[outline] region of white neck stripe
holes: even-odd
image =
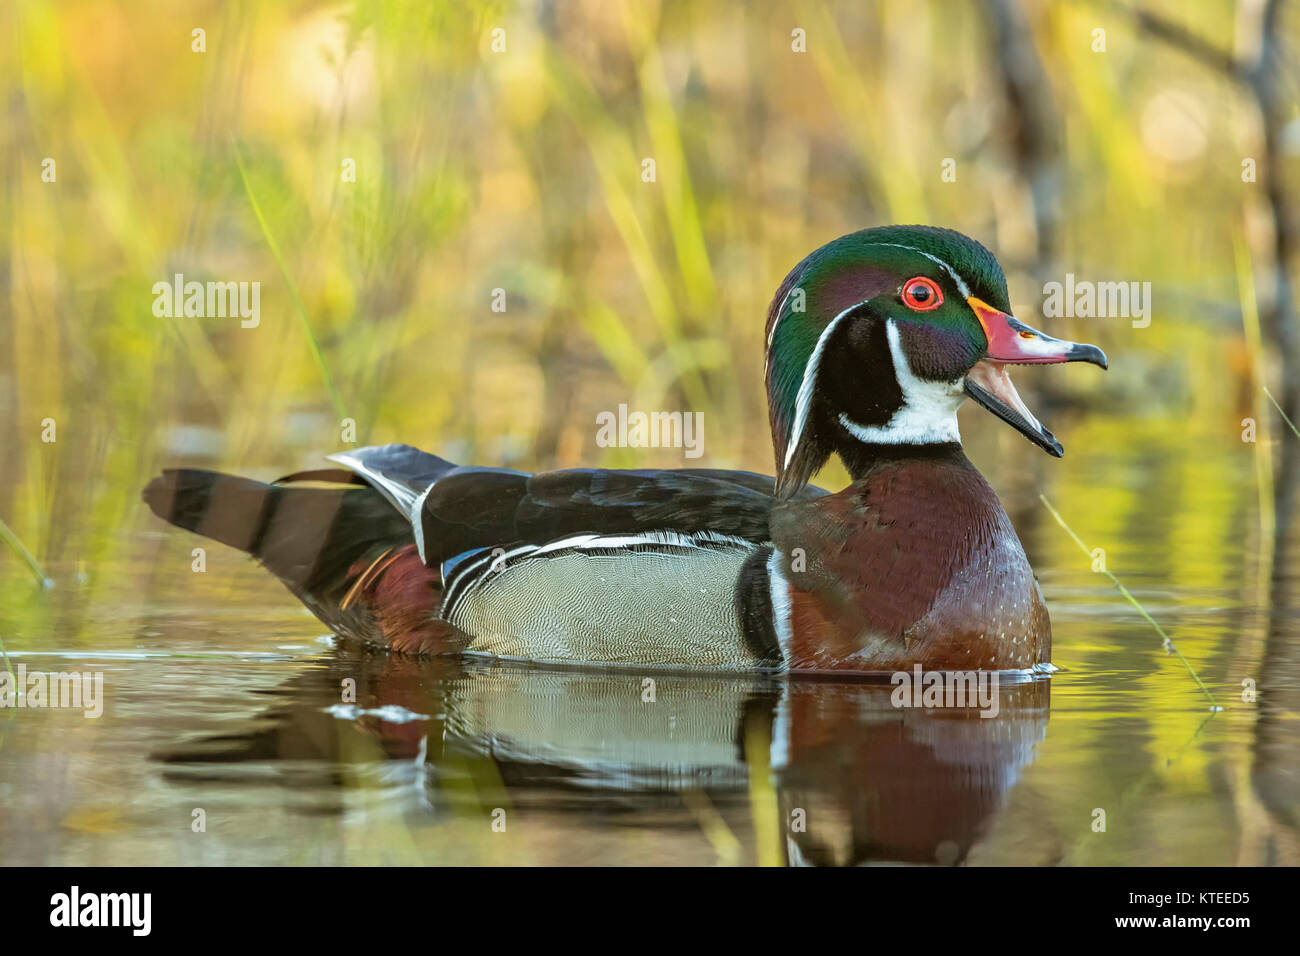
[[[865,304],[865,301],[857,303],[842,311],[824,328],[806,365],[796,401],[795,421],[785,459],[784,468],[789,467],[797,449],[809,415],[812,397],[823,351],[830,336],[841,321],[852,311]]]

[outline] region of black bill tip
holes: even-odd
[[[1108,359],[1104,352],[1096,346],[1088,344],[1073,344],[1067,353],[1065,360],[1069,362],[1085,362],[1096,365],[1104,370],[1108,369]]]

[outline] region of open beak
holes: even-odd
[[[1040,423],[1023,402],[1007,374],[1006,365],[1044,364],[1083,361],[1107,368],[1107,358],[1102,350],[1092,345],[1074,343],[1050,337],[1022,323],[1015,318],[972,296],[966,299],[983,327],[988,343],[985,356],[979,360],[967,375],[964,389],[971,398],[1025,435],[1029,440],[1057,458],[1063,456],[1063,448],[1054,435]]]

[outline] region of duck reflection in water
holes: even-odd
[[[283,697],[248,734],[194,740],[162,755],[172,782],[265,782],[265,766],[294,767],[293,784],[334,792],[338,813],[345,806],[348,763],[359,759],[406,772],[421,796],[414,813],[490,815],[495,807],[509,808],[511,834],[527,834],[532,823],[560,813],[582,833],[565,840],[578,843],[602,826],[699,829],[700,809],[739,844],[735,861],[825,865],[869,863],[960,864],[991,827],[1046,732],[1051,682],[1043,678],[1000,682],[995,717],[973,700],[967,707],[897,707],[894,686],[887,682],[579,671],[452,659],[425,660],[344,650],[280,688]],[[340,688],[348,678],[356,681],[356,702],[340,704]],[[468,770],[474,781],[493,780],[487,789],[453,785]],[[381,749],[358,747],[358,737],[375,741]]]

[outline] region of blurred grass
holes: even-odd
[[[711,462],[770,470],[761,391],[761,331],[766,299],[792,263],[827,238],[874,222],[928,220],[958,227],[1002,248],[1017,304],[1033,321],[1038,292],[1029,281],[1029,195],[998,132],[1009,124],[977,8],[886,2],[851,6],[807,1],[780,13],[681,3],[573,3],[538,16],[527,6],[367,2],[324,4],[76,3],[23,0],[7,8],[5,245],[7,322],[0,376],[9,421],[0,508],[20,536],[57,563],[80,549],[75,532],[53,534],[51,512],[105,506],[105,522],[129,514],[137,480],[159,460],[194,453],[223,466],[280,469],[337,447],[344,408],[358,420],[358,441],[413,440],[483,462],[671,464],[676,455],[595,447],[594,414],[632,398],[705,412]],[[1025,5],[1066,132],[1064,272],[1154,281],[1165,301],[1235,303],[1230,236],[1222,229],[1248,202],[1234,173],[1254,131],[1233,107],[1233,94],[1175,55],[1135,43],[1122,21],[1110,22],[1108,53],[1091,52],[1092,7]],[[1095,320],[1057,319],[1051,331],[1096,339],[1123,358],[1106,391],[1158,364],[1168,379],[1146,402],[1160,409],[1186,400],[1197,361],[1243,345],[1239,329],[1182,308],[1141,331]],[[263,322],[256,330],[213,318],[153,318],[149,287],[179,271],[194,279],[261,281]],[[1168,89],[1209,93],[1204,148],[1177,164],[1166,159],[1141,107]],[[35,423],[48,416],[61,423],[60,444],[42,446]],[[180,427],[212,428],[207,446],[189,448]],[[939,162],[957,157],[958,182],[940,181]],[[190,51],[192,26],[207,29],[207,52]],[[793,27],[807,30],[808,54],[791,52]],[[39,181],[44,156],[57,160],[58,182]],[[492,27],[506,29],[507,52],[490,51]],[[642,158],[656,159],[657,182],[641,182]],[[507,312],[490,311],[494,288],[507,291]],[[1233,27],[1228,9],[1196,25]],[[356,183],[342,180],[343,160],[356,160]],[[72,490],[108,469],[120,478]]]

